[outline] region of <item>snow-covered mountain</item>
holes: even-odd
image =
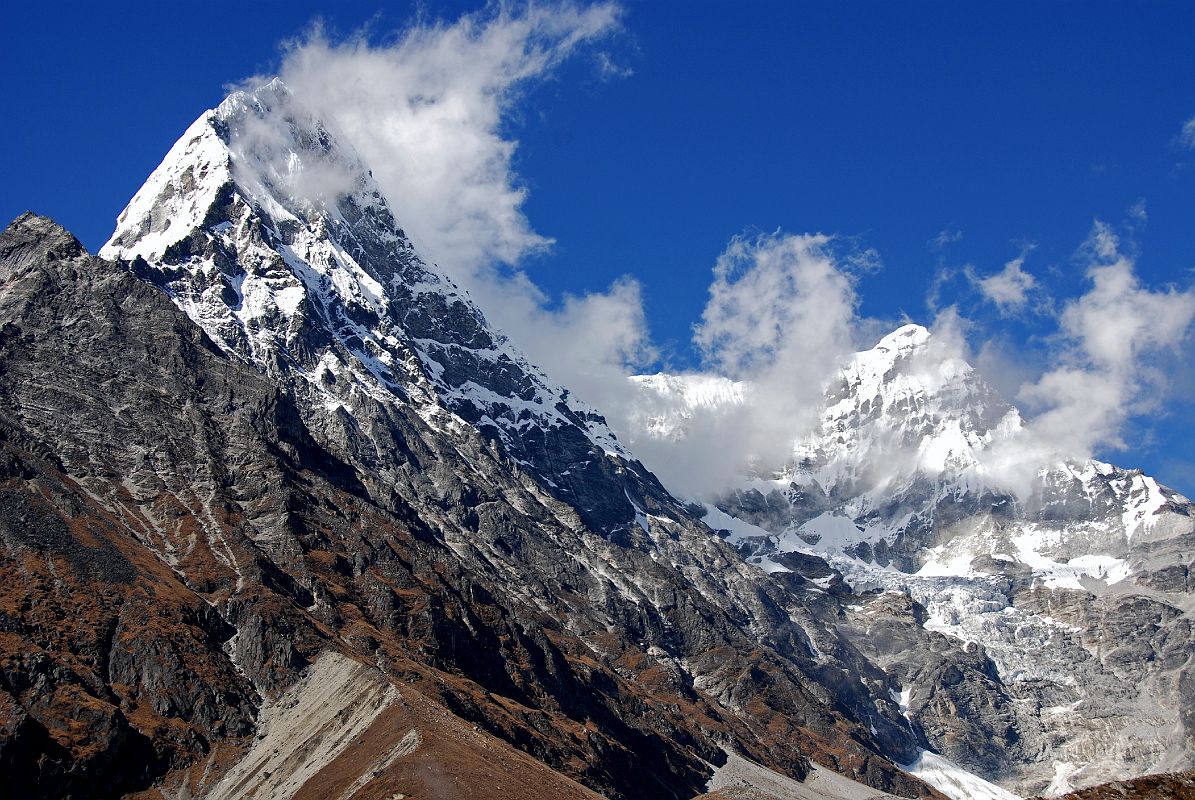
[[[613,434],[603,418],[543,375],[443,270],[419,256],[366,165],[278,81],[230,97],[191,126],[132,200],[98,259],[53,221],[26,213],[0,235],[0,580],[7,645],[0,663],[0,771],[28,797],[157,791],[170,796],[431,796],[463,781],[478,798],[526,796],[688,799],[704,791],[775,790],[772,796],[909,797],[995,798],[1190,764],[1192,718],[1190,503],[1144,476],[1094,462],[1046,465],[1029,494],[1010,494],[984,455],[1025,432],[1019,415],[920,327],[904,327],[846,365],[813,429],[778,464],[758,464],[707,507],[677,500]],[[751,409],[753,387],[716,377],[639,377],[638,434],[684,443],[706,423]]]
[[[101,256],[143,261],[149,274],[226,351],[301,386],[312,401],[336,408],[350,392],[386,400],[397,392],[421,407],[429,424],[452,425],[442,407],[496,439],[525,466],[554,481],[569,470],[583,471],[591,452],[627,456],[603,420],[545,377],[511,342],[488,325],[470,298],[446,273],[420,258],[396,221],[367,167],[294,99],[282,81],[274,80],[252,93],[236,92],[192,125],[129,203]],[[561,464],[561,455],[578,452],[576,463]]]
[[[935,748],[980,774],[1021,793],[1054,792],[1133,774],[1191,766],[1195,728],[1186,709],[1195,698],[1195,669],[1191,660],[1192,562],[1195,558],[1195,505],[1147,475],[1093,460],[1042,464],[1028,493],[1013,490],[992,453],[1019,444],[1028,431],[1023,418],[974,369],[919,325],[905,325],[851,358],[828,388],[815,428],[798,436],[786,463],[760,464],[717,497],[706,519],[766,572],[801,574],[840,596],[847,612],[841,628],[901,684],[901,706]],[[726,413],[750,402],[751,387],[704,376],[692,390],[685,375],[635,379],[658,411],[636,434],[676,437],[711,413]]]
[[[24,214],[0,238],[0,489],[0,576],[12,590],[0,701],[0,766],[28,796],[67,796],[95,784],[114,796],[152,788],[187,796],[406,794],[436,795],[435,779],[467,782],[478,797],[535,796],[686,799],[700,793],[732,755],[798,780],[825,768],[870,785],[848,791],[936,797],[898,765],[915,763],[928,743],[900,712],[897,687],[810,602],[811,587],[760,574],[624,450],[601,418],[551,382],[494,328],[448,274],[418,256],[365,164],[281,84],[233,95],[190,127],[130,203],[99,259],[47,218]]]

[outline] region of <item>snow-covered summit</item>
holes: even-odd
[[[468,295],[446,271],[421,259],[394,217],[388,200],[362,160],[279,81],[275,79],[254,91],[234,93],[191,125],[121,214],[115,231],[101,252],[106,258],[143,259],[143,267],[221,348],[295,384],[317,404],[334,411],[363,396],[384,403],[399,399],[415,403],[429,424],[449,427],[464,423],[501,442],[509,454],[557,486],[572,472],[571,453],[580,465],[626,454],[602,418],[546,378],[505,335],[491,327]]]
[[[685,437],[697,414],[717,414],[730,412],[746,403],[748,387],[745,383],[718,376],[695,373],[672,374],[658,373],[653,375],[630,376],[629,380],[640,390],[631,422],[635,429],[657,439],[674,440]]]
[[[913,571],[925,568],[941,571],[949,561],[966,571],[973,557],[999,557],[1044,568],[1083,555],[1123,559],[1134,536],[1163,536],[1182,528],[1191,504],[1149,477],[1095,461],[1041,464],[1030,497],[1013,492],[990,454],[994,448],[1012,446],[1028,433],[1023,418],[951,345],[922,326],[909,323],[884,336],[874,347],[853,354],[830,382],[812,428],[797,434],[788,458],[781,463],[762,464],[735,486],[727,486],[723,508],[775,533],[778,545],[840,553]],[[635,377],[649,412],[639,423],[640,433],[663,439],[682,437],[708,414],[752,414],[753,386],[713,376],[659,375]]]
[[[827,499],[814,518],[794,527],[812,541],[831,520],[848,520],[858,533],[840,543],[848,550],[858,542],[864,555],[895,546],[907,568],[917,568],[950,552],[955,559],[1000,555],[1025,564],[1084,555],[1124,556],[1133,537],[1150,529],[1164,535],[1170,510],[1187,510],[1190,503],[1146,476],[1092,460],[1041,464],[1029,497],[1014,493],[990,453],[994,448],[1013,446],[1029,433],[1020,414],[946,342],[939,342],[922,326],[904,326],[881,340],[873,349],[857,353],[830,388],[817,430],[797,443],[792,463],[778,473],[779,482],[801,485],[804,498],[812,492]],[[990,519],[993,534],[975,541],[963,519]],[[952,548],[945,540],[968,539]],[[1020,536],[1029,527],[1041,535]]]
[[[959,472],[975,468],[980,462],[979,453],[997,439],[1010,435],[1022,425],[1019,413],[1005,402],[964,360],[936,341],[923,326],[907,325],[884,337],[873,349],[856,353],[829,388],[818,430],[797,445],[795,461],[833,485],[847,482],[862,489],[869,464],[883,461],[899,472],[922,471],[935,474],[950,470]]]
[[[715,408],[730,405],[738,405],[744,402],[744,383],[719,376],[691,373],[678,374],[658,373],[653,375],[644,375],[632,376],[631,380],[663,397],[674,398],[682,405],[689,408],[706,407]]]
[[[907,354],[928,344],[931,336],[929,329],[919,324],[911,323],[901,326],[883,337],[872,350],[877,353],[884,353]]]

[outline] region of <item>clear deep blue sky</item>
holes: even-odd
[[[1075,253],[1097,217],[1117,226],[1127,221],[1129,207],[1144,198],[1149,220],[1132,231],[1141,276],[1152,285],[1190,284],[1195,263],[1195,152],[1177,144],[1183,123],[1195,116],[1195,3],[959,3],[629,2],[618,55],[632,76],[604,82],[580,59],[528,95],[511,131],[520,141],[518,168],[531,193],[524,209],[536,230],[557,240],[556,251],[527,265],[534,278],[551,293],[600,289],[627,272],[643,281],[653,332],[681,367],[689,361],[688,332],[704,304],[712,263],[731,237],[748,229],[840,233],[878,251],[886,266],[860,282],[864,315],[931,321],[924,299],[940,264],[991,272],[1032,244],[1026,266],[1063,298],[1083,289]],[[281,43],[321,17],[335,30],[350,32],[369,20],[380,31],[403,25],[420,6],[405,2],[242,2],[10,3],[0,13],[0,69],[6,79],[0,132],[0,216],[7,220],[28,208],[57,218],[94,250],[106,239],[121,208],[189,123],[222,98],[224,84],[274,68]],[[1191,494],[1195,489],[1192,380],[1183,372],[1161,423],[1136,429],[1130,452],[1106,454],[1126,466],[1142,466]],[[967,312],[1019,341],[1044,331],[1043,322],[999,323],[973,300],[946,290]],[[422,13],[453,18],[477,3],[428,3]],[[946,229],[962,236],[940,253],[929,243]]]

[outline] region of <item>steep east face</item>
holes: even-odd
[[[935,749],[976,773],[1026,794],[1055,792],[1116,778],[1190,767],[1195,747],[1190,709],[1195,687],[1191,627],[1195,505],[1146,475],[1095,461],[1042,464],[1027,493],[1008,490],[990,456],[1027,434],[1023,418],[966,364],[919,326],[909,324],[852,358],[829,388],[816,429],[796,441],[787,464],[765,465],[720,496],[705,521],[721,529],[748,559],[775,573],[797,572],[838,594],[847,612],[839,628],[900,685],[900,706]],[[651,423],[657,435],[700,423],[702,410],[669,380],[655,376],[636,380],[666,411]],[[717,395],[733,403],[749,402],[750,386],[727,389]]]
[[[255,93],[234,95],[191,127],[132,202],[99,260],[44,217],[20,217],[0,238],[4,490],[13,495],[2,542],[6,581],[3,757],[24,766],[21,781],[60,796],[116,795],[150,786],[222,797],[246,775],[322,796],[401,792],[416,752],[438,752],[450,777],[468,748],[431,736],[428,719],[464,719],[509,765],[514,747],[548,772],[523,775],[523,786],[555,784],[561,796],[585,796],[573,780],[609,797],[687,797],[699,792],[728,750],[794,777],[806,775],[810,760],[905,797],[935,794],[893,765],[912,761],[927,743],[900,713],[895,684],[829,621],[820,589],[791,575],[773,579],[747,564],[622,450],[598,415],[572,402],[490,327],[463,291],[417,256],[364,167],[276,82]],[[349,719],[395,747],[368,758],[327,733],[329,719]],[[254,745],[257,738],[293,746],[279,729],[305,739],[295,751],[323,753],[318,769]],[[364,716],[304,687],[342,680],[371,712]],[[289,707],[319,725],[291,727]]]

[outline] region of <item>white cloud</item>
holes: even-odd
[[[234,156],[233,167],[239,180],[266,186],[286,197],[288,203],[300,209],[331,203],[358,186],[361,178],[360,169],[355,165],[345,163],[342,153],[331,154],[313,150],[297,160],[292,152],[293,137],[287,127],[292,125],[305,130],[318,129],[318,120],[312,117],[310,110],[276,80],[267,85],[255,88],[252,97],[254,102],[270,107],[273,113],[266,116],[251,114],[235,115],[230,132],[230,147]],[[239,99],[234,96],[227,102],[235,102]],[[249,98],[240,98],[240,102],[246,102]]]
[[[1195,289],[1149,289],[1140,283],[1133,261],[1123,253],[1119,242],[1108,226],[1097,222],[1085,247],[1091,261],[1085,273],[1091,284],[1089,291],[1065,305],[1059,319],[1060,348],[1055,367],[1021,388],[1018,398],[1033,415],[1020,436],[992,453],[990,468],[1023,490],[1038,467],[1060,460],[1088,458],[1101,449],[1125,447],[1121,434],[1130,419],[1156,410],[1166,390],[1166,378],[1156,366],[1158,359],[1177,352],[1186,340],[1195,316]]]
[[[296,99],[367,164],[403,228],[424,257],[440,266],[471,294],[493,325],[510,335],[550,376],[589,399],[600,402],[604,388],[652,356],[638,283],[625,277],[601,293],[566,297],[556,305],[518,267],[521,258],[549,247],[553,240],[536,232],[521,210],[527,192],[513,166],[518,143],[508,132],[527,85],[548,78],[563,61],[620,29],[621,8],[611,3],[588,5],[558,4],[511,7],[501,4],[451,22],[421,23],[380,44],[364,36],[333,42],[318,29],[287,48],[278,74]],[[595,52],[594,73],[604,79],[624,74],[606,53]],[[335,176],[320,176],[320,193],[336,192]]]
[[[856,301],[852,282],[834,262],[829,248],[830,238],[820,234],[799,236],[775,234],[749,239],[735,238],[717,261],[707,303],[700,323],[695,329],[694,339],[711,365],[736,378],[796,368],[799,363],[822,362],[837,358],[851,345],[851,327]]]
[[[711,370],[746,383],[744,404],[691,407],[686,436],[661,441],[646,432],[653,419],[676,411],[677,398],[661,398],[636,392],[611,407],[610,419],[632,444],[634,452],[671,487],[696,497],[724,489],[750,465],[778,468],[791,456],[794,439],[809,430],[826,385],[855,347],[857,300],[850,271],[874,265],[874,256],[865,253],[862,258],[836,255],[833,239],[823,235],[787,235],[778,233],[750,238],[735,238],[717,260],[702,321],[694,329],[694,339]],[[712,386],[718,383],[714,374],[691,376]]]
[[[971,268],[967,272],[968,277],[985,298],[996,305],[1001,313],[1015,313],[1023,310],[1027,303],[1031,292],[1038,284],[1033,275],[1023,269],[1024,255],[1006,263],[1000,272],[981,278]]]
[[[1061,319],[1062,332],[1079,344],[1087,359],[1099,370],[1131,375],[1139,369],[1141,358],[1160,349],[1174,349],[1183,341],[1195,313],[1195,294],[1190,290],[1180,292],[1174,289],[1151,291],[1140,284],[1133,261],[1122,253],[1118,241],[1107,226],[1096,222],[1089,245],[1096,257],[1086,273],[1093,286],[1088,293],[1065,307]]]
[[[1179,143],[1183,146],[1189,149],[1195,149],[1195,117],[1192,117],[1183,124],[1179,137]]]
[[[1019,345],[1005,332],[990,332],[989,338],[977,342],[973,365],[988,383],[995,388],[1001,397],[1011,400],[1017,396],[1022,386],[1035,381],[1044,373],[1043,354],[1037,349],[1030,349]]]
[[[1128,208],[1127,213],[1130,220],[1139,225],[1145,225],[1148,221],[1148,212],[1146,199],[1143,197],[1137,200]]]
[[[533,230],[520,209],[526,194],[512,166],[517,142],[504,136],[503,126],[523,87],[531,80],[543,78],[581,46],[613,32],[619,24],[620,10],[613,4],[580,7],[569,5],[531,6],[518,13],[501,6],[497,11],[464,16],[456,22],[412,27],[394,42],[377,46],[363,37],[333,43],[318,31],[286,50],[279,77],[341,138],[347,140],[369,165],[403,226],[421,251],[445,268],[464,277],[494,260],[511,263],[551,242]]]
[[[930,240],[929,245],[931,250],[942,251],[948,246],[962,240],[963,236],[962,232],[952,228],[945,228],[937,236]]]
[[[851,271],[858,260],[836,254],[833,240],[823,235],[785,235],[780,233],[749,239],[735,238],[718,259],[701,322],[694,330],[694,342],[701,348],[708,363],[733,378],[749,381],[753,388],[750,400],[754,418],[734,448],[719,455],[737,454],[772,464],[789,455],[793,438],[809,429],[826,386],[855,347],[857,298]]]
[[[629,276],[618,280],[605,292],[566,296],[558,308],[545,308],[546,299],[525,275],[493,284],[486,292],[490,300],[501,299],[501,304],[486,313],[523,348],[534,363],[576,395],[606,414],[613,414],[626,403],[626,375],[655,360],[657,354],[651,340],[639,282]]]

